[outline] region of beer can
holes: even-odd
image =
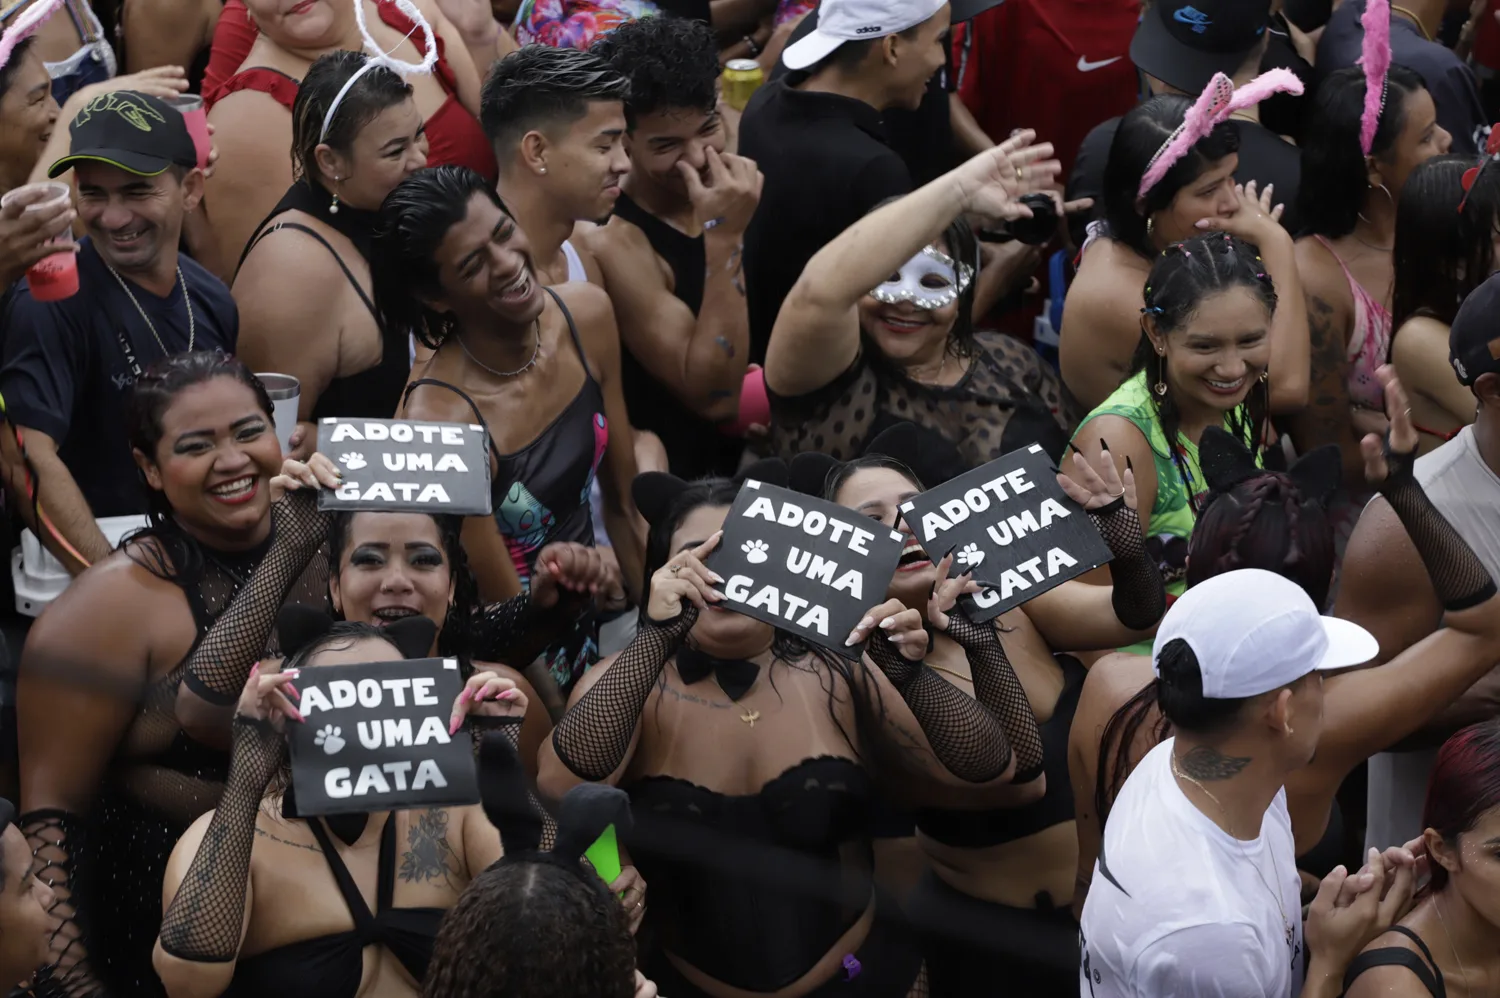
[[[763,82],[763,72],[758,62],[748,59],[733,59],[726,63],[721,77],[723,98],[730,107],[741,111],[745,108],[754,92]]]

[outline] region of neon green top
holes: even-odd
[[[1192,490],[1191,496],[1169,448],[1151,396],[1144,369],[1130,377],[1084,420],[1082,427],[1099,415],[1116,415],[1129,421],[1141,431],[1153,452],[1157,485],[1156,496],[1147,525],[1147,549],[1157,560],[1168,593],[1174,597],[1185,592],[1187,544],[1195,523],[1194,501],[1201,503],[1206,492],[1197,445],[1179,432],[1175,443]],[[1236,433],[1231,417],[1236,416],[1242,424],[1248,417],[1244,404],[1225,416],[1224,430]],[[1148,641],[1119,650],[1150,656],[1152,644]]]

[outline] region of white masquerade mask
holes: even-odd
[[[933,310],[952,304],[968,288],[974,273],[972,266],[959,263],[929,245],[906,262],[894,276],[873,289],[870,293],[876,300],[886,304],[909,302],[920,309]]]

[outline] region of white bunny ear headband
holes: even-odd
[[[65,0],[41,0],[20,14],[0,38],[0,69],[7,65],[16,46],[35,33],[62,5]]]
[[[425,75],[433,71],[437,58],[437,42],[431,26],[410,0],[377,0],[377,2],[391,2],[415,24],[413,33],[420,30],[423,36],[424,58],[420,63],[409,63],[393,58],[390,52],[383,51],[369,32],[366,20],[363,0],[353,0],[357,25],[364,47],[370,54],[363,65],[345,82],[330,105],[322,123],[319,142],[325,141],[338,108],[352,87],[364,74],[377,66],[387,68],[402,76]]]

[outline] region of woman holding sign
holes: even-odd
[[[272,479],[283,466],[270,400],[256,378],[224,353],[179,354],[152,365],[132,389],[129,431],[150,496],[152,525],[78,577],[33,625],[23,656],[17,703],[22,783],[22,824],[36,852],[38,870],[55,888],[53,951],[64,984],[79,991],[99,985],[112,994],[152,997],[163,993],[150,964],[151,941],[159,924],[161,879],[172,845],[193,819],[215,805],[222,787],[228,758],[184,734],[173,707],[190,658],[276,542],[300,564],[278,595],[277,606],[323,541],[326,525],[311,501],[272,501]],[[307,484],[337,485],[332,465],[319,461],[299,471]],[[319,590],[303,588],[297,598],[320,601]]]
[[[1090,510],[1090,519],[1109,543],[1117,585],[1107,588],[1069,580],[986,623],[974,623],[956,603],[960,594],[980,591],[971,572],[950,579],[954,556],[951,552],[934,564],[900,510],[924,489],[912,467],[941,482],[946,461],[908,428],[897,427],[871,442],[868,456],[842,465],[816,454],[799,457],[792,468],[799,487],[821,489],[828,498],[901,532],[908,540],[888,595],[926,616],[933,637],[925,663],[955,688],[1010,720],[1008,731],[1018,754],[1018,781],[1045,775],[1045,796],[1019,806],[973,808],[962,791],[898,787],[897,792],[915,811],[918,840],[929,868],[907,905],[907,912],[924,936],[932,998],[983,994],[1000,966],[1017,993],[1051,995],[1077,985],[1077,927],[1066,908],[1073,889],[1076,846],[1066,744],[1086,670],[1076,658],[1053,649],[1096,650],[1131,640],[1155,625],[1166,607],[1164,589],[1143,544],[1129,470],[1123,483],[1108,460],[1073,467],[1073,478],[1058,476],[1071,497]],[[1001,675],[1020,685],[1022,696],[1006,700]]]
[[[436,353],[406,388],[402,418],[484,424],[490,433],[494,522],[471,517],[463,539],[486,601],[513,597],[513,578],[528,586],[542,548],[551,542],[595,543],[589,496],[596,473],[603,487],[606,522],[627,588],[639,585],[643,543],[629,490],[635,471],[634,446],[621,387],[619,338],[608,296],[587,283],[544,289],[533,268],[528,241],[487,181],[470,169],[445,167],[421,170],[401,183],[386,200],[372,263],[377,306],[387,327],[410,329]],[[544,653],[549,672],[564,696],[598,654],[593,615],[584,613],[573,632]]]
[[[334,624],[324,618],[323,631],[294,652],[277,675],[253,670],[237,705],[228,778],[219,806],[193,823],[173,850],[163,889],[165,909],[153,962],[171,998],[305,994],[329,998],[354,998],[361,994],[417,998],[440,922],[472,877],[501,857],[499,834],[477,805],[298,818],[292,792],[285,726],[305,723],[299,701],[313,724],[339,695],[313,676],[320,667],[424,658],[436,628],[420,617],[382,630],[365,624]],[[451,707],[452,729],[467,719],[515,738],[527,705],[525,695],[509,680],[489,672],[472,675]],[[421,704],[421,680],[371,682],[357,700]],[[320,726],[315,741],[324,754],[368,747],[365,732]],[[419,746],[432,728],[441,744],[450,725],[448,703],[429,696],[434,706],[417,731]],[[404,770],[383,767],[391,780],[418,790],[428,763],[403,759]],[[357,793],[390,792],[366,788],[366,773],[360,772]],[[282,645],[296,642],[283,621]]]
[[[1186,545],[1206,491],[1198,456],[1198,442],[1207,426],[1220,426],[1247,445],[1258,461],[1270,430],[1268,382],[1272,350],[1271,330],[1278,306],[1277,292],[1256,248],[1226,233],[1214,233],[1169,246],[1156,260],[1147,279],[1133,376],[1092,412],[1074,437],[1074,446],[1094,463],[1106,452],[1122,473],[1132,468],[1140,510],[1149,510],[1144,530],[1170,594],[1183,593]]]
[[[610,782],[631,793],[636,823],[631,854],[652,884],[665,954],[645,972],[668,996],[730,998],[751,994],[825,995],[857,976],[861,995],[893,997],[926,994],[920,951],[889,917],[876,917],[877,900],[869,878],[876,776],[892,775],[1002,805],[1035,794],[1011,784],[1024,762],[1008,731],[1028,709],[1012,675],[1010,708],[1002,717],[920,665],[929,644],[920,613],[890,599],[871,609],[840,647],[855,648],[874,633],[867,657],[853,661],[730,609],[703,559],[716,548],[740,486],[724,479],[688,484],[665,474],[637,478],[636,498],[652,527],[649,546],[650,598],[632,645],[585,676],[543,754],[540,788],[556,798],[581,781]]]
[[[1050,187],[1059,167],[1049,144],[1031,145],[1035,133],[1027,131],[1009,139],[914,192],[873,211],[816,254],[782,306],[768,348],[764,374],[771,402],[773,451],[788,460],[800,452],[822,452],[842,460],[858,456],[870,438],[894,422],[912,421],[960,448],[967,467],[977,467],[1024,444],[1040,442],[1057,460],[1076,417],[1068,408],[1057,375],[1025,345],[1007,336],[973,331],[970,310],[974,295],[976,243],[964,215],[1014,221],[1032,215],[1018,198]]]

